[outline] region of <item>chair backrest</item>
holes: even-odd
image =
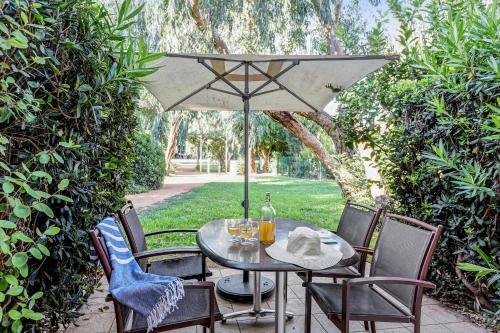
[[[415,279],[426,280],[427,275],[433,254],[443,230],[442,226],[435,227],[415,219],[394,214],[386,214],[377,241],[370,272],[370,276],[376,276],[381,277],[385,276]],[[402,304],[407,306],[413,313],[416,307],[416,301],[422,297],[417,297],[417,287],[409,285],[400,285],[382,284],[379,287],[388,293]],[[422,291],[420,287],[418,290],[421,295]]]
[[[105,241],[102,235],[98,229],[94,229],[89,232],[90,238],[98,258],[103,268],[106,277],[109,283],[111,278],[112,270],[111,262],[109,254],[106,246]],[[123,332],[128,317],[131,313],[131,309],[123,305],[118,302],[113,298],[117,327],[117,332],[119,333]]]
[[[127,201],[129,202],[119,210],[117,212],[118,217],[122,225],[130,245],[133,254],[147,250],[147,246],[145,236],[140,220],[134,207],[131,201]],[[142,269],[145,270],[147,266],[148,260],[146,259],[140,259],[138,262]]]
[[[336,233],[338,235],[348,242],[351,246],[368,247],[374,231],[381,213],[381,209],[376,209],[360,204],[348,201],[346,202]]]

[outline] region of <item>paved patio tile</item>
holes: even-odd
[[[423,314],[429,317],[433,320],[438,323],[450,323],[463,322],[468,321],[466,317],[450,309],[443,305],[439,304],[430,305],[424,306],[422,310]]]
[[[90,313],[82,316],[78,319],[78,326],[73,325],[66,330],[66,333],[91,333],[89,332],[98,333],[108,333],[112,327],[115,316],[114,313]]]
[[[263,318],[259,319],[238,320],[238,323],[241,333],[274,333],[274,318]],[[292,319],[286,321],[286,333],[304,333],[304,325],[305,321],[304,316],[296,316]],[[326,332],[314,316],[312,319],[312,332],[315,333],[326,333]]]
[[[480,327],[476,325],[469,322],[461,322],[459,323],[453,323],[443,325],[445,326],[453,332],[456,333],[484,333],[491,332],[488,330]]]
[[[108,285],[103,278],[100,288],[89,298],[88,303],[82,306],[79,311],[83,314],[78,320],[78,326],[72,325],[65,333],[116,333],[116,324],[114,318],[113,302],[105,302]],[[478,326],[471,322],[463,315],[450,309],[433,298],[425,296],[422,317],[422,333],[481,333],[492,332]],[[292,320],[287,321],[287,332],[302,333],[304,328],[304,300],[305,294],[302,282],[295,274],[289,274],[288,299],[287,310],[294,312],[295,316]],[[274,318],[269,318],[229,320],[226,324],[216,323],[216,333],[274,333]],[[313,299],[312,310],[313,314],[312,333],[336,333],[340,332],[324,314]],[[406,333],[413,332],[413,324],[387,323],[376,323],[378,333]],[[245,310],[251,307],[251,304],[233,303],[223,299],[217,295],[217,299],[221,313],[229,313],[234,311]],[[216,277],[208,279],[215,282],[220,278],[216,276],[224,276],[241,273],[238,271],[224,268],[220,269],[216,266],[212,269]],[[365,332],[363,322],[350,322],[350,329],[351,333]],[[203,333],[202,326],[171,331],[175,333]],[[274,308],[274,296],[268,300],[263,301],[263,307]],[[265,273],[270,277],[274,279],[274,273]]]

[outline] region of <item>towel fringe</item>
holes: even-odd
[[[158,326],[164,319],[166,316],[178,308],[177,302],[185,296],[185,294],[182,282],[180,279],[176,279],[170,283],[169,283],[165,290],[163,294],[155,305],[150,313],[147,317],[147,333],[148,333]]]

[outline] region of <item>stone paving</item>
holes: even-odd
[[[491,332],[469,321],[466,317],[450,309],[436,300],[429,297],[424,297],[422,324],[422,333],[474,333]],[[114,311],[112,302],[105,302],[107,283],[103,282],[101,287],[89,298],[88,302],[80,310],[82,315],[77,322],[77,326],[73,325],[67,329],[65,333],[112,333],[116,331]],[[289,274],[289,280],[287,310],[295,313],[295,317],[287,322],[287,332],[299,333],[304,332],[304,289],[301,285],[302,281],[294,274]],[[230,320],[226,324],[217,323],[216,333],[274,333],[274,318],[269,318]],[[340,332],[325,316],[317,305],[313,303],[312,333],[335,333]],[[413,332],[413,325],[394,323],[377,323],[377,332],[386,333],[406,333]],[[218,304],[222,313],[226,313],[248,309],[249,304],[233,303],[217,297]],[[212,263],[210,265],[213,275],[209,280],[216,282],[219,278],[237,273],[240,271],[220,267]],[[169,331],[175,333],[202,333],[203,329],[198,327]],[[350,332],[365,332],[361,322],[352,322]],[[274,308],[273,298],[263,302],[263,306]],[[263,273],[263,275],[275,279],[273,274]],[[314,281],[319,281],[316,277]]]
[[[185,192],[209,182],[216,181],[242,181],[241,176],[196,173],[192,168],[181,166],[175,176],[166,178],[166,185],[162,189],[129,197],[137,208],[144,208],[153,206],[172,196]],[[81,315],[76,324],[67,329],[65,333],[116,333],[115,316],[112,302],[106,302],[105,298],[107,294],[107,283],[103,277],[101,286],[89,297],[88,302],[79,309]],[[473,333],[490,332],[471,322],[464,316],[450,309],[438,301],[425,296],[423,305],[422,333]],[[287,332],[300,333],[304,331],[304,289],[301,285],[302,281],[294,274],[288,274],[288,297],[287,310],[294,312],[296,316],[291,320],[287,321]],[[224,324],[217,323],[216,333],[274,333],[274,318],[270,318],[231,320]],[[312,333],[336,333],[340,331],[326,318],[317,305],[313,303]],[[388,333],[413,332],[413,326],[399,323],[377,323],[377,332]],[[226,313],[243,310],[249,308],[249,304],[232,303],[217,297],[219,307],[222,313]],[[216,282],[221,277],[239,273],[238,271],[221,267],[211,263],[210,265],[213,275],[209,280]],[[198,327],[169,331],[175,333],[202,333],[203,329]],[[350,332],[365,332],[362,323],[352,322]],[[263,302],[263,306],[274,308],[273,298]],[[262,275],[274,279],[274,274],[264,273]],[[316,277],[314,281],[319,281]]]

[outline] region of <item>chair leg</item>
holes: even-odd
[[[376,329],[375,322],[371,321],[373,322],[370,322],[371,333],[376,333]]]
[[[341,333],[349,333],[350,326],[349,325],[349,321],[347,320],[342,322]]]
[[[364,321],[364,327],[365,331],[369,331],[368,332],[370,331],[369,326],[369,322],[368,321]]]

